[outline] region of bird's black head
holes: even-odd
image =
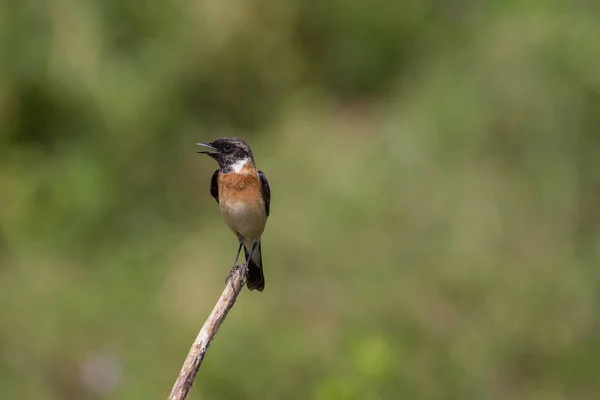
[[[218,162],[221,171],[225,173],[230,172],[236,168],[234,167],[243,165],[245,160],[253,164],[254,162],[252,151],[246,142],[240,138],[230,137],[224,137],[209,143],[197,143],[198,146],[201,146],[207,149],[207,151],[198,151],[198,153],[207,154]]]

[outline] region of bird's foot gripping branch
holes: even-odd
[[[247,263],[244,263],[240,265],[237,264],[233,266],[233,267],[227,276],[225,280],[225,283],[231,282],[233,286],[233,283],[232,278],[238,271],[240,272],[242,281],[241,280],[241,284],[243,287],[246,283],[248,275],[248,268]]]

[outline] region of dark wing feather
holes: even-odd
[[[218,182],[218,176],[219,170],[216,170],[213,174],[211,179],[210,188],[210,193],[213,198],[219,203]]]
[[[260,180],[262,192],[263,199],[265,203],[267,217],[270,213],[270,203],[271,197],[270,186],[267,179],[265,175],[262,171],[258,171],[258,175]]]

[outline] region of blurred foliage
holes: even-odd
[[[54,0],[0,3],[0,296],[0,399],[119,399],[166,398],[190,344],[220,292],[236,246],[207,190],[214,163],[195,154],[194,143],[232,135],[246,137],[272,185],[272,215],[263,238],[266,288],[262,294],[244,292],[210,349],[190,398],[339,399],[596,399],[600,392],[600,74],[600,9],[591,1],[386,1],[213,1]]]

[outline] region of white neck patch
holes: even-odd
[[[244,158],[244,159],[239,160],[232,164],[231,167],[234,172],[239,173],[245,166],[248,162],[249,159],[248,158]]]

